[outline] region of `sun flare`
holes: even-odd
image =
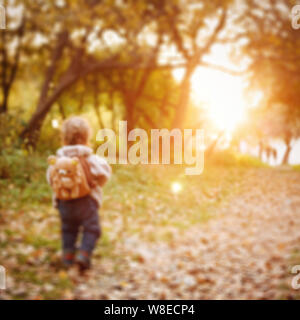
[[[216,129],[231,133],[235,130],[238,125],[244,121],[247,104],[244,95],[245,84],[240,77],[231,75],[217,70],[199,67],[195,72],[191,80],[192,91],[191,96],[195,104],[207,109],[209,117]],[[174,78],[178,81],[182,79],[184,72],[181,68],[173,71]]]
[[[212,70],[205,68],[198,68],[192,78],[192,98],[195,103],[199,105],[199,102],[207,108],[209,116],[216,128],[220,130],[224,130],[231,133],[243,120],[245,115],[246,103],[243,94],[244,87],[245,85],[239,77],[233,76],[220,71]],[[182,76],[182,70],[177,70],[174,74],[175,79],[179,81]]]
[[[195,102],[199,101],[203,101],[208,108],[208,112],[212,121],[216,127],[227,132],[231,132],[235,129],[237,125],[243,121],[246,105],[245,100],[243,96],[244,84],[239,77],[232,76],[219,71],[203,69],[205,70],[197,70],[192,79],[192,95]]]
[[[182,189],[182,185],[178,182],[173,182],[171,186],[171,189],[174,194],[179,193]]]

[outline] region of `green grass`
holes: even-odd
[[[219,155],[223,160],[222,164],[216,165],[216,157],[206,166],[202,175],[196,176],[186,176],[184,172],[185,167],[172,165],[166,166],[161,165],[153,166],[114,166],[112,178],[104,189],[104,204],[101,210],[101,215],[108,240],[103,240],[104,247],[110,242],[118,241],[128,235],[137,233],[142,238],[153,241],[171,238],[170,228],[176,228],[179,232],[188,228],[192,225],[204,222],[215,215],[216,209],[230,199],[238,190],[241,179],[246,171],[245,162],[249,166],[255,162],[245,158],[235,159],[240,165],[227,166],[230,157]],[[2,172],[7,170],[7,164],[12,169],[7,178],[0,180],[0,208],[6,213],[8,209],[12,216],[8,218],[6,214],[0,212],[0,224],[1,218],[5,222],[12,218],[18,220],[25,230],[24,241],[36,248],[47,246],[57,250],[59,246],[59,239],[49,240],[49,234],[59,234],[59,223],[56,210],[51,209],[51,191],[46,181],[45,175],[46,167],[46,156],[33,155],[30,159],[26,158],[26,166],[16,155],[6,156],[6,160],[2,160]],[[34,222],[38,223],[47,219],[51,221],[44,235],[36,234],[37,231],[33,228]],[[182,184],[182,190],[177,194],[173,193],[171,187],[174,182]]]
[[[300,171],[300,165],[294,165],[293,164],[292,169],[296,171]]]

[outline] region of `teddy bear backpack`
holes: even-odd
[[[64,200],[71,200],[81,198],[90,194],[91,190],[95,185],[93,179],[89,166],[85,157],[69,157],[65,156],[61,157],[50,156],[48,159],[48,163],[50,164],[49,170],[50,184],[57,199]]]

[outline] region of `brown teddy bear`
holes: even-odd
[[[51,156],[48,158],[48,162],[50,165],[50,183],[55,194],[57,199],[68,200],[80,198],[88,195],[91,191],[90,187],[88,183],[87,178],[81,164],[80,160],[76,157],[72,158],[68,157],[59,157]]]

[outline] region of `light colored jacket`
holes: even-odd
[[[60,157],[64,156],[71,157],[78,157],[85,156],[89,165],[91,173],[95,178],[96,181],[99,181],[99,185],[98,185],[91,190],[91,197],[95,199],[101,208],[102,202],[102,192],[101,188],[109,179],[111,175],[111,168],[105,159],[97,155],[93,154],[93,150],[89,147],[82,145],[73,145],[71,146],[65,146],[61,148],[57,151],[57,156]],[[53,205],[57,208],[57,201],[54,194],[53,199]],[[48,167],[47,174],[47,180],[50,184],[50,173]],[[103,179],[96,179],[100,177]]]

